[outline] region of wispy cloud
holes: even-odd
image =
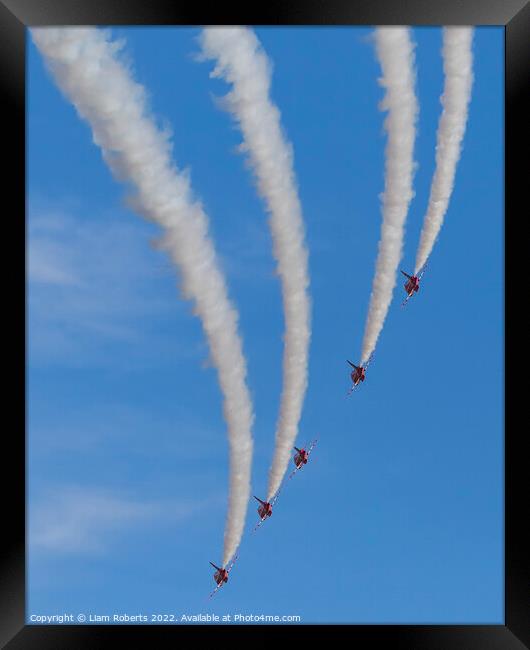
[[[74,486],[62,486],[49,491],[46,496],[30,506],[29,513],[30,524],[28,537],[30,550],[58,553],[105,553],[121,534],[147,524],[154,525],[174,525],[182,522],[209,505],[208,500],[175,502],[171,501],[142,501],[105,489]]]
[[[109,344],[139,344],[149,328],[156,327],[157,319],[173,317],[181,311],[176,285],[176,275],[164,270],[165,255],[146,244],[145,226],[103,218],[99,214],[93,218],[84,218],[57,210],[42,211],[30,205],[28,213],[27,267],[30,363],[57,362],[72,365],[105,363]],[[170,344],[178,347],[181,354],[190,355],[190,347],[176,341]]]
[[[29,241],[28,252],[28,280],[30,283],[59,286],[79,286],[79,281],[76,272],[68,258],[72,254],[69,250],[48,239],[34,239]]]
[[[144,460],[161,454],[175,458],[175,462],[186,464],[192,470],[197,462],[204,463],[213,459],[220,451],[224,452],[223,439],[223,425],[211,423],[207,417],[188,408],[182,404],[174,405],[169,412],[162,413],[145,409],[140,405],[112,400],[104,403],[94,401],[87,410],[83,409],[81,419],[79,405],[64,403],[59,418],[53,409],[39,409],[36,414],[30,408],[28,422],[28,436],[31,458],[42,458],[53,459],[66,453],[65,462],[69,462],[82,454],[85,465],[92,457],[110,459],[120,450],[126,449],[129,457],[140,457]]]

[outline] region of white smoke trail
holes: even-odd
[[[33,38],[60,88],[92,128],[94,142],[101,148],[105,159],[120,178],[132,184],[137,191],[136,201],[144,216],[157,222],[165,230],[163,244],[180,270],[184,297],[194,301],[194,310],[201,320],[210,348],[224,398],[223,409],[228,428],[230,455],[230,491],[224,542],[223,567],[227,564],[236,550],[242,535],[250,493],[250,475],[253,443],[251,433],[253,418],[251,399],[246,384],[246,364],[238,331],[238,316],[228,297],[226,285],[217,261],[213,243],[208,234],[208,220],[200,203],[193,198],[189,176],[178,171],[172,163],[169,136],[159,130],[148,113],[144,88],[134,81],[130,72],[116,56],[123,44],[111,41],[107,33],[93,28],[40,28],[32,30]]]
[[[225,104],[239,123],[244,139],[241,149],[247,151],[256,176],[259,193],[265,201],[270,214],[269,223],[273,240],[273,248],[282,285],[285,326],[282,397],[277,425],[274,458],[270,469],[267,501],[278,491],[287,467],[296,437],[307,385],[308,355],[310,336],[310,313],[308,255],[304,241],[304,227],[293,167],[292,149],[282,131],[279,111],[269,98],[271,78],[270,63],[253,31],[246,28],[205,28],[200,37],[204,58],[216,59],[216,66],[211,76],[225,78],[234,87],[225,99]]]
[[[443,47],[442,51],[445,75],[444,90],[441,99],[443,110],[438,127],[436,153],[436,167],[432,182],[428,207],[420,237],[415,266],[415,274],[425,265],[441,228],[453,189],[456,168],[461,152],[461,145],[465,132],[473,79],[472,66],[472,45],[473,31],[472,27],[448,27],[443,29]]]
[[[414,169],[413,153],[415,136],[415,126],[418,110],[414,87],[415,78],[414,67],[414,48],[408,27],[380,27],[375,30],[376,51],[384,75],[379,82],[387,91],[380,105],[380,110],[388,110],[385,126],[388,136],[385,167],[385,188],[382,200],[383,219],[376,267],[362,347],[361,363],[365,364],[374,350],[387,314],[396,280],[396,271],[401,257],[405,222],[410,202],[413,196],[412,186]]]

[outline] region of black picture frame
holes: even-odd
[[[14,392],[9,404],[18,427],[4,424],[3,451],[4,550],[0,562],[0,644],[12,650],[25,648],[54,649],[101,648],[114,646],[131,636],[133,644],[168,647],[185,636],[218,639],[234,630],[254,643],[256,630],[247,625],[225,627],[221,634],[216,625],[191,626],[80,626],[25,626],[25,363],[25,273],[22,266],[25,254],[25,85],[26,27],[46,25],[225,24],[277,25],[392,24],[429,25],[499,25],[505,27],[505,240],[507,246],[510,220],[524,222],[522,191],[528,180],[528,94],[530,51],[530,6],[527,0],[446,0],[442,3],[426,0],[342,0],[286,2],[270,0],[267,4],[235,8],[221,4],[181,6],[173,1],[61,0],[0,0],[0,78],[4,131],[4,225],[10,215],[9,252],[16,254],[15,273],[6,276],[3,291],[7,305],[3,314],[9,314],[4,356],[13,355],[13,362],[5,372],[6,386]],[[337,635],[371,648],[380,643],[389,648],[450,650],[512,650],[530,647],[530,582],[528,554],[530,539],[524,522],[528,506],[528,482],[525,469],[526,426],[515,425],[512,429],[505,426],[505,625],[349,625],[323,626],[327,641]],[[306,634],[306,626],[271,626],[262,626],[259,633],[265,640],[279,634],[284,642],[298,643]],[[516,321],[506,321],[507,306],[516,290],[511,282],[505,284],[505,333],[516,328]],[[505,254],[505,277],[514,277]],[[505,414],[512,398],[505,385]]]

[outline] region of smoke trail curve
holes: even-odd
[[[228,428],[230,468],[230,489],[224,541],[223,566],[227,564],[236,551],[242,535],[250,493],[250,475],[253,445],[251,431],[253,416],[251,400],[246,383],[246,364],[238,331],[238,315],[229,300],[225,281],[218,264],[213,243],[208,233],[208,219],[200,203],[193,198],[189,176],[177,170],[171,161],[171,146],[168,134],[159,130],[147,110],[145,89],[134,81],[131,73],[117,56],[124,43],[111,40],[107,32],[90,27],[77,28],[36,28],[31,30],[33,38],[60,89],[75,106],[79,115],[90,124],[94,141],[102,150],[104,158],[116,175],[134,186],[137,190],[136,203],[143,215],[159,224],[164,230],[163,245],[180,271],[183,296],[194,302],[194,312],[201,319],[224,398],[223,409]]]
[[[444,88],[441,100],[443,108],[438,127],[436,153],[436,167],[432,181],[429,202],[420,237],[415,264],[415,275],[419,272],[427,261],[443,223],[453,189],[456,168],[461,152],[461,145],[466,127],[473,80],[472,63],[472,47],[473,27],[445,27],[443,31],[443,45],[442,52],[445,77]]]
[[[211,77],[223,77],[232,85],[232,89],[222,102],[239,124],[244,140],[241,150],[247,151],[257,180],[258,191],[264,200],[270,214],[269,224],[273,241],[273,251],[281,280],[285,322],[283,373],[283,387],[276,431],[274,456],[269,473],[267,501],[278,491],[288,465],[292,449],[295,442],[308,380],[308,354],[310,338],[310,312],[308,256],[304,241],[304,226],[293,166],[292,148],[282,132],[279,109],[271,102],[269,94],[271,79],[270,63],[253,31],[244,27],[225,28],[209,27],[204,29],[200,37],[203,58],[216,60],[216,66]]]
[[[396,281],[396,273],[401,256],[405,222],[410,202],[413,196],[412,188],[414,168],[413,154],[418,107],[414,89],[415,76],[414,69],[414,48],[408,27],[378,27],[375,31],[376,50],[383,74],[379,82],[387,91],[379,109],[389,111],[384,124],[388,137],[385,155],[385,186],[382,202],[383,218],[375,273],[362,346],[361,363],[366,363],[374,350],[388,311]]]

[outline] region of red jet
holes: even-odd
[[[417,275],[409,275],[401,270],[401,272],[407,279],[404,285],[405,290],[407,294],[406,298],[402,304],[403,307],[407,302],[413,295],[419,291],[420,285],[420,281],[425,271],[427,264],[426,262]]]
[[[363,365],[357,366],[347,359],[347,361],[354,369],[351,373],[351,379],[353,383],[348,395],[355,389],[360,382],[364,382],[366,370],[371,362],[373,357],[373,352],[369,358],[367,362]]]
[[[316,438],[310,445],[307,450],[303,448],[301,449],[294,447],[297,453],[294,455],[293,461],[295,465],[295,469],[290,473],[289,480],[295,475],[297,471],[303,467],[308,462],[308,458],[313,448],[317,442]]]
[[[305,448],[300,449],[296,447],[293,448],[297,452],[295,455],[293,460],[297,470],[299,469],[308,462],[308,458],[311,452],[317,441],[318,440],[314,440],[311,444],[308,450],[303,449]]]
[[[413,296],[417,292],[418,292],[420,287],[419,276],[413,275],[409,275],[401,270],[401,273],[408,279],[404,285],[405,290],[407,294],[407,297],[403,303],[404,306],[409,298]]]
[[[221,568],[211,562],[210,563],[216,570],[213,577],[217,585],[214,591],[210,595],[210,597],[214,596],[217,591],[228,581],[229,573],[234,565],[238,557],[237,552],[230,564],[229,568]]]
[[[308,460],[308,453],[304,448],[300,449],[296,447],[294,447],[297,453],[295,454],[294,459],[294,463],[297,469],[301,468],[303,464],[307,464]]]
[[[218,567],[214,563],[210,562],[210,563],[216,570],[213,577],[218,586],[219,587],[228,581],[228,573],[229,573],[227,569]]]
[[[261,521],[264,521],[268,517],[272,516],[272,506],[270,502],[265,502],[254,496],[255,499],[261,504],[258,508],[258,513],[260,517]]]
[[[354,387],[357,386],[360,381],[364,382],[365,378],[365,367],[361,366],[357,366],[350,361],[348,359],[347,362],[355,369],[351,373],[351,377]]]
[[[355,369],[351,373],[351,379],[353,384],[348,394],[350,394],[357,386],[361,381],[364,382],[365,376],[366,367],[361,366],[357,366],[350,361],[348,359],[347,362]]]

